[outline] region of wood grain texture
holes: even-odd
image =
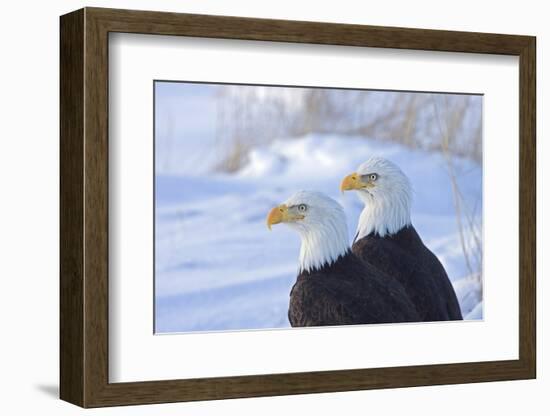
[[[519,106],[520,122],[520,141],[519,145],[520,163],[520,183],[519,187],[520,203],[519,210],[520,218],[519,230],[520,234],[519,283],[519,295],[520,315],[519,323],[520,345],[520,359],[528,370],[532,378],[536,378],[536,41],[534,37],[525,47],[520,54],[520,102]]]
[[[108,32],[102,29],[98,20],[85,10],[85,47],[84,55],[86,64],[84,69],[85,95],[84,157],[85,161],[84,182],[85,189],[84,204],[85,215],[84,220],[85,245],[84,268],[85,277],[84,284],[86,297],[84,306],[86,339],[84,360],[86,365],[84,392],[85,407],[96,401],[108,379],[108,203]]]
[[[61,398],[77,405],[89,407],[311,393],[534,378],[536,373],[535,294],[536,203],[535,184],[535,37],[351,25],[106,9],[86,8],[61,17],[61,306]],[[108,383],[108,112],[108,32],[117,32],[287,42],[514,55],[520,57],[520,268],[519,273],[520,297],[519,360],[351,370],[127,383]]]
[[[84,80],[83,76],[84,60],[84,12],[80,10],[63,18],[60,23],[60,182],[60,398],[79,405],[84,405],[83,380],[85,370],[83,358],[84,338],[84,321],[83,306],[84,302],[83,273],[84,238],[83,219],[83,201],[84,191],[83,182],[84,160],[83,156],[84,120]]]
[[[143,11],[136,11],[94,8],[87,8],[86,11],[108,31],[117,32],[216,38],[321,44],[353,46],[364,46],[390,48],[497,54],[518,54],[528,43],[530,38],[525,36],[419,29],[311,22],[204,15]]]

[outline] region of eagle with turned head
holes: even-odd
[[[374,157],[361,164],[357,170],[344,178],[339,189],[343,191],[355,191],[364,204],[364,208],[360,216],[356,235],[352,247],[353,252],[360,258],[370,263],[378,269],[398,280],[403,286],[415,306],[421,321],[461,320],[462,316],[456,294],[443,266],[436,256],[426,247],[411,222],[410,210],[412,195],[412,190],[409,179],[395,164],[385,159]]]
[[[419,314],[402,284],[390,274],[385,273],[368,262],[363,261],[349,249],[346,217],[342,207],[334,200],[321,193],[308,191],[300,191],[291,196],[287,201],[271,210],[267,218],[267,224],[270,229],[272,225],[283,223],[297,231],[301,239],[298,276],[290,294],[288,317],[292,327],[409,322],[416,322],[420,320]]]

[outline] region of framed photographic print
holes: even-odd
[[[536,372],[535,277],[535,37],[91,8],[61,16],[61,217],[60,398],[87,407],[342,391],[535,378]]]

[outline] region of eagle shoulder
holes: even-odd
[[[306,278],[299,278],[291,290],[288,317],[292,327],[307,326],[341,325],[352,321],[352,315],[343,297],[339,296],[324,280],[327,279],[323,276],[317,276],[313,275]]]

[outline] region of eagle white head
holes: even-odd
[[[301,238],[301,246],[299,260],[299,271],[311,271],[333,263],[341,256],[345,255],[349,248],[346,217],[342,206],[331,198],[321,193],[312,191],[298,191],[282,204],[272,209],[267,216],[267,225],[270,230],[273,224],[284,223],[297,231]]]
[[[359,220],[356,240],[372,233],[382,236],[395,234],[404,227],[411,224],[410,211],[412,192],[410,181],[397,165],[383,158],[374,157],[361,164],[357,170],[344,178],[340,187],[341,191],[355,190],[365,205]]]

